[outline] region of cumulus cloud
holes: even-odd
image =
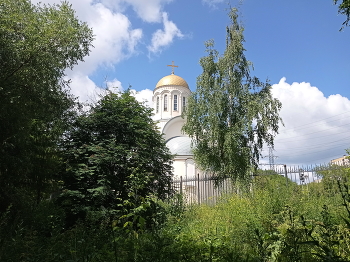
[[[68,74],[67,79],[71,80],[70,88],[71,86],[71,93],[76,97],[77,97],[80,102],[91,102],[96,101],[97,97],[105,92],[105,90],[96,86],[94,82],[85,74],[83,74],[80,72],[76,72],[73,74]]]
[[[100,3],[91,5],[87,5],[83,12],[79,17],[83,16],[89,25],[93,30],[96,39],[93,42],[93,47],[89,56],[84,59],[86,60],[74,68],[74,71],[80,71],[86,74],[90,74],[96,70],[100,66],[111,66],[136,53],[136,47],[142,38],[143,34],[142,29],[133,29],[130,20],[123,13],[115,13]]]
[[[153,104],[152,99],[153,95],[153,91],[149,89],[145,89],[140,91],[132,90],[132,92],[138,102],[143,103],[147,106],[151,108],[153,108]]]
[[[132,3],[133,8],[140,18],[147,22],[160,22],[162,18],[162,14],[161,9],[162,11],[162,5],[171,1],[165,0],[167,1],[158,0],[150,0],[146,1],[134,0],[127,0],[131,5]]]
[[[209,5],[211,7],[216,7],[217,4],[222,3],[225,1],[223,0],[202,0],[203,3]]]
[[[171,2],[173,0],[149,0],[145,1],[139,0],[100,0],[103,4],[112,9],[119,10],[124,12],[130,5],[138,16],[144,21],[150,23],[161,22],[162,18],[162,10],[164,5]]]
[[[182,37],[183,35],[174,22],[168,20],[168,14],[162,11],[164,6],[173,0],[149,0],[145,1],[135,0],[72,0],[70,2],[78,17],[82,21],[86,22],[93,30],[95,37],[90,55],[84,59],[85,61],[80,63],[74,67],[73,71],[67,70],[67,77],[71,79],[71,89],[73,94],[79,97],[79,101],[91,100],[91,96],[95,96],[105,91],[95,85],[89,76],[98,69],[104,67],[113,69],[115,64],[136,54],[143,53],[139,51],[139,44],[144,37],[142,28],[133,28],[132,24],[127,14],[128,9],[132,8],[139,18],[148,23],[163,23],[164,29],[156,31],[152,37],[152,41],[147,47],[149,52],[155,53],[159,53],[161,49],[172,43],[175,37]],[[151,104],[150,94],[151,90],[138,92],[135,96],[142,101],[144,96]],[[30,0],[34,4],[56,4],[60,1],[54,0]],[[122,87],[120,81],[118,86]]]
[[[89,26],[93,28],[95,36],[92,49],[89,56],[84,59],[84,62],[80,62],[72,71],[67,71],[67,75],[71,80],[71,89],[73,94],[77,96],[81,102],[97,99],[95,97],[106,91],[99,87],[98,88],[88,76],[100,66],[113,67],[115,63],[117,63],[135,53],[136,46],[142,37],[142,29],[132,29],[129,19],[124,15],[120,13],[114,13],[110,10],[101,4],[87,5],[84,13],[87,19]]]
[[[168,20],[168,14],[164,11],[162,15],[163,19],[163,24],[164,28],[163,30],[159,29],[154,33],[152,37],[152,41],[151,45],[148,46],[148,50],[152,53],[157,53],[161,52],[162,48],[166,47],[172,43],[175,37],[183,38],[184,36],[181,32],[173,22]]]
[[[96,70],[97,67],[103,65],[110,66],[136,53],[136,48],[143,36],[142,28],[133,29],[130,21],[126,15],[117,10],[113,10],[104,5],[104,4],[89,0],[76,0],[72,2],[72,7],[76,12],[79,19],[87,23],[89,27],[93,29],[95,39],[92,43],[94,47],[92,48],[89,56],[84,59],[86,60],[74,68],[74,71],[79,71],[88,74]],[[32,3],[37,3],[39,2],[52,4],[59,1],[55,0],[46,0],[42,1],[36,0],[32,0]]]
[[[107,81],[106,84],[107,89],[114,93],[118,93],[123,91],[122,83],[117,79],[113,79],[112,81]]]
[[[116,94],[125,91],[121,83],[118,79],[114,79],[110,81],[106,81],[106,87],[97,87],[93,81],[87,76],[80,73],[76,73],[71,76],[71,84],[72,94],[76,97],[78,97],[81,102],[95,103],[104,95],[105,95],[108,90]],[[148,107],[153,108],[153,104],[152,99],[153,95],[153,91],[149,89],[145,89],[140,91],[136,91],[135,89],[131,89],[130,92],[135,97],[137,101],[143,104]]]
[[[153,91],[149,89],[145,89],[140,91],[136,91],[135,89],[131,89],[130,91],[133,96],[135,97],[138,102],[142,103],[147,106],[151,108],[153,108],[152,98],[153,96]],[[111,81],[109,81],[106,83],[108,90],[109,90],[114,93],[125,91],[125,90],[122,86],[121,82],[119,80],[115,79]]]
[[[279,83],[272,86],[272,90],[273,96],[279,99],[282,103],[282,108],[280,114],[284,122],[285,126],[280,128],[280,134],[276,135],[274,155],[278,157],[274,163],[293,164],[308,164],[327,163],[331,160],[341,156],[345,153],[345,149],[350,147],[350,103],[349,99],[338,94],[327,97],[317,88],[306,82],[290,84],[286,82],[286,78],[282,78]],[[268,155],[268,150],[264,150],[263,155]]]

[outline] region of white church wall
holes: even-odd
[[[182,184],[182,191],[184,195],[184,199],[186,203],[197,203],[198,195],[198,185],[197,181],[195,177],[195,164],[192,158],[188,158],[188,156],[177,156],[174,160],[173,165],[174,179],[178,181],[180,181],[180,177],[181,178]]]
[[[158,128],[159,132],[163,132],[161,131],[163,130],[165,125],[166,125],[167,121],[158,121],[160,120],[156,121],[155,119],[156,123],[156,124]],[[163,137],[165,137],[164,135]]]
[[[191,157],[190,159],[187,159],[185,165],[186,163],[186,179],[190,179],[195,178],[196,174],[196,170],[194,161]]]
[[[185,167],[185,160],[180,160],[175,158],[173,162],[173,167],[174,179],[180,179],[181,175],[183,178],[186,172]]]
[[[174,158],[173,163],[173,168],[174,178],[176,179],[180,179],[181,176],[183,180],[187,180],[191,179],[195,180],[196,176],[196,168],[194,160],[193,160],[191,156],[190,158],[187,156],[183,156],[183,158],[182,158],[178,156]]]
[[[166,124],[163,129],[163,131],[164,137],[166,141],[173,137],[181,136],[185,136],[184,135],[182,131],[182,127],[184,123],[184,121],[183,119],[179,117],[178,119],[174,119]]]

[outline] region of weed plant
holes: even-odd
[[[65,230],[63,212],[51,202],[45,203],[24,218],[10,218],[8,213],[3,214],[0,226],[0,261],[115,261],[119,262],[140,261],[164,262],[195,261],[321,261],[350,261],[350,210],[349,169],[335,169],[323,174],[322,182],[298,185],[277,175],[262,175],[255,177],[248,191],[223,197],[217,205],[185,205],[179,195],[167,202],[159,202],[156,217],[161,217],[164,223],[149,227],[142,223],[141,213],[130,214],[128,223],[120,223],[119,219],[108,217],[103,219],[92,216],[87,221],[81,221],[71,228]]]

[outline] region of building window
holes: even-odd
[[[186,104],[186,97],[182,97],[182,110],[185,110]]]
[[[160,112],[159,111],[159,97],[158,95],[156,102],[156,113]]]
[[[174,110],[174,111],[178,111],[178,96],[176,95],[174,95],[174,108],[173,106]]]
[[[164,95],[164,111],[167,111],[168,109],[168,99],[167,95]]]

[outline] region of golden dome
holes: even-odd
[[[186,81],[182,78],[176,75],[172,74],[167,76],[166,76],[159,80],[156,86],[156,88],[164,86],[174,85],[177,86],[181,86],[189,88],[189,87]]]

